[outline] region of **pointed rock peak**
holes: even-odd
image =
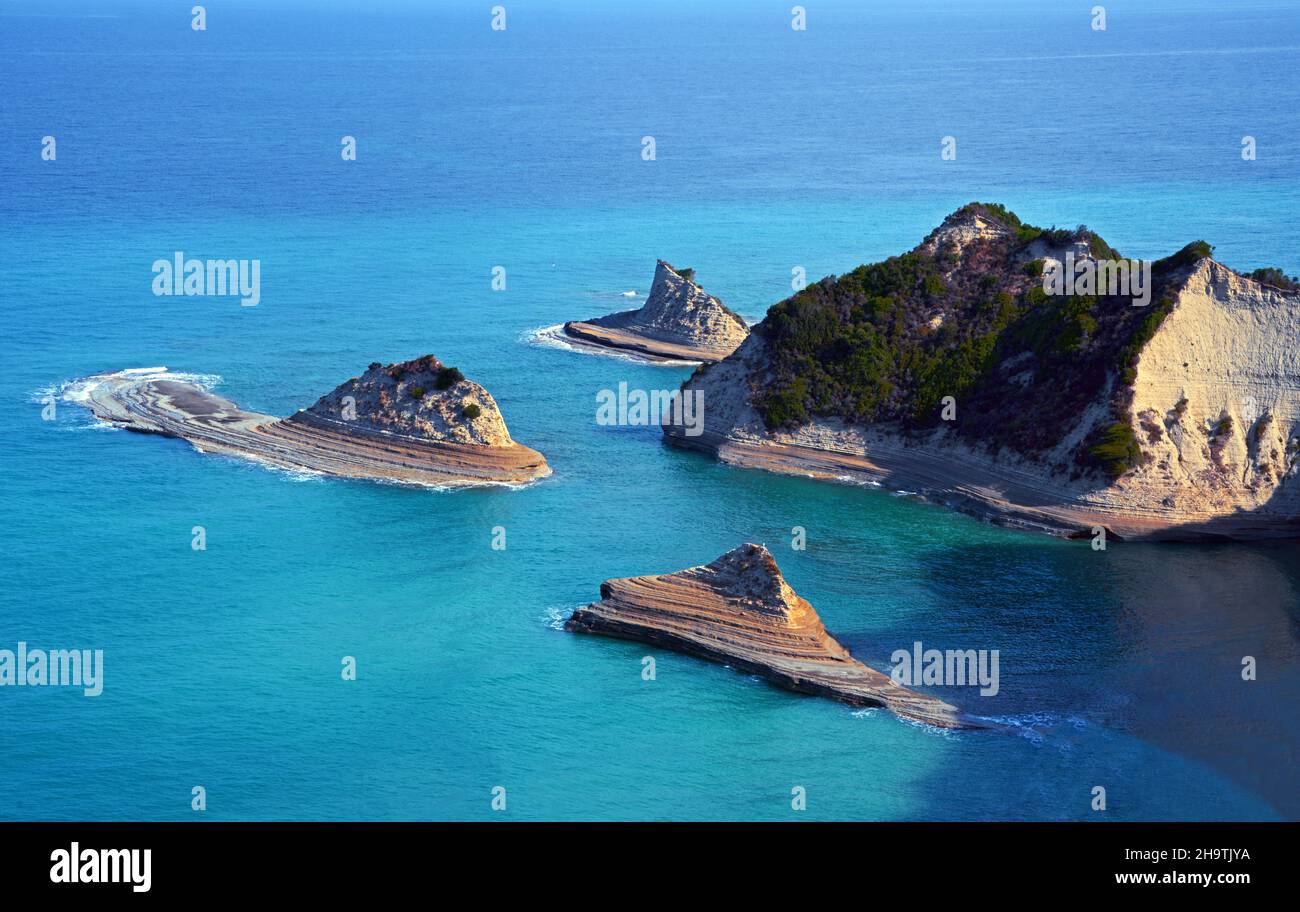
[[[955,247],[959,251],[974,241],[1003,238],[1014,234],[1020,223],[1018,217],[1001,206],[976,202],[966,205],[949,215],[925,240],[924,245],[932,249],[943,247]]]
[[[749,607],[769,613],[791,614],[796,612],[801,614],[810,608],[794,591],[785,580],[773,555],[763,545],[746,543],[720,556],[702,569],[712,576],[714,587],[731,597],[743,600]]]
[[[410,360],[386,365],[373,362],[361,377],[350,379],[316,402],[306,411],[318,417],[367,430],[431,440],[490,446],[509,446],[513,443],[495,401],[483,387],[465,378],[459,369],[446,365],[431,354]]]
[[[940,227],[960,225],[980,225],[1014,229],[1020,226],[1021,220],[1016,214],[1000,204],[989,204],[976,201],[963,206],[946,217]]]
[[[652,286],[645,302],[639,309],[619,312],[583,321],[572,321],[564,325],[564,333],[583,345],[633,352],[650,360],[720,361],[737,349],[749,335],[748,324],[719,300],[703,290],[694,279],[694,269],[679,269],[664,260],[657,260]]]
[[[720,568],[727,567],[746,572],[764,574],[776,579],[782,579],[781,573],[773,555],[764,545],[747,542],[721,555],[707,566]]]
[[[372,362],[367,369],[367,375],[377,372],[382,372],[394,376],[402,373],[415,374],[413,373],[441,372],[448,369],[435,355],[429,354],[402,362],[384,365],[379,362]],[[464,380],[459,371],[452,368],[456,374],[448,376],[451,381]]]
[[[726,334],[744,336],[748,331],[747,324],[717,298],[709,294],[696,282],[694,268],[677,269],[666,261],[658,259],[652,285],[646,302],[636,316],[639,322],[662,329],[670,329],[691,335],[713,336],[720,332],[719,321],[728,325]]]
[[[1174,254],[1156,261],[1153,265],[1157,268],[1166,270],[1194,272],[1208,262],[1214,264],[1213,255],[1214,246],[1202,240],[1197,240],[1186,245]]]
[[[695,270],[692,268],[686,268],[678,269],[666,261],[659,259],[657,262],[655,274],[653,282],[657,283],[670,274],[678,277],[690,283],[699,287],[695,280]]]

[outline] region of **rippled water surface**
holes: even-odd
[[[1109,4],[1109,30],[1091,32],[1086,13],[1047,3],[810,6],[808,31],[792,32],[781,4],[511,4],[507,32],[492,33],[485,10],[418,4],[224,3],[198,34],[172,3],[0,2],[0,355],[5,447],[0,466],[0,647],[103,648],[105,693],[0,687],[0,818],[190,818],[191,787],[207,788],[209,818],[488,818],[491,787],[506,785],[510,818],[787,818],[792,786],[807,788],[809,819],[1089,819],[1092,787],[1107,788],[1109,819],[1297,818],[1300,549],[1290,546],[1086,546],[997,529],[885,491],[742,471],[662,446],[653,430],[596,425],[597,390],[675,387],[690,368],[638,365],[529,342],[535,329],[635,305],[660,257],[695,269],[705,287],[752,320],[787,294],[793,267],[815,278],[911,248],[951,210],[975,198],[1003,202],[1039,225],[1087,223],[1129,256],[1159,256],[1204,237],[1229,266],[1296,271],[1300,19],[1295,4]],[[94,371],[157,365],[210,376],[219,392],[252,409],[286,415],[376,361],[432,352],[491,389],[517,439],[546,453],[555,476],[533,487],[444,493],[291,475],[98,426],[70,403],[42,422],[42,397]],[[607,579],[704,563],[744,540],[767,543],[791,582],[851,650],[879,669],[900,646],[999,649],[1001,692],[941,694],[1004,725],[994,732],[948,734],[775,689],[727,668],[657,651],[657,681],[640,679],[645,646],[566,634],[558,623]],[[150,263],[179,250],[198,257],[261,259],[261,302],[152,296]],[[340,161],[341,136],[358,137],[358,161]],[[958,137],[958,161],[939,160],[943,135]],[[358,681],[339,680],[343,655],[357,657]],[[1257,136],[1259,160],[1241,161],[1240,139]],[[57,162],[39,159],[43,135],[57,136]],[[1259,680],[1240,681],[1244,655],[1257,657]],[[807,551],[790,548],[792,527],[807,528]],[[490,549],[492,527],[507,528],[507,550]],[[207,551],[190,549],[193,526],[207,529]],[[507,267],[507,290],[490,289],[495,265]],[[639,157],[645,135],[656,137],[656,161]]]

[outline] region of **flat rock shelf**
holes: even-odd
[[[79,382],[79,400],[100,419],[132,431],[185,439],[200,451],[252,459],[276,467],[329,475],[442,487],[488,484],[523,484],[551,474],[543,455],[516,442],[488,445],[437,439],[382,430],[304,410],[284,419],[243,409],[198,383],[161,371],[127,371],[98,375]]]
[[[897,685],[890,677],[859,662],[826,631],[815,609],[786,583],[771,553],[761,545],[747,543],[706,564],[669,574],[612,579],[601,584],[601,600],[576,610],[565,625],[566,630],[599,634],[662,646],[725,664],[762,677],[790,690],[828,697],[856,706],[879,706],[907,719],[945,728],[985,727],[945,702]]]

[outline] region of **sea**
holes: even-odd
[[[1300,4],[1278,0],[1106,2],[1104,30],[1087,3],[815,0],[802,5],[716,0],[621,2],[486,2],[223,0],[197,21],[188,4],[134,0],[0,0],[0,429],[0,648],[103,650],[102,694],[71,687],[0,686],[0,818],[11,820],[1264,820],[1300,818],[1300,545],[1091,545],[990,526],[900,492],[739,469],[663,445],[656,428],[597,423],[601,390],[674,389],[692,370],[566,350],[544,330],[642,303],[658,258],[694,270],[702,285],[752,322],[807,281],[907,251],[963,203],[1000,202],[1038,226],[1089,226],[1129,257],[1157,258],[1204,238],[1227,266],[1300,272]],[[255,411],[288,415],[367,367],[429,354],[458,367],[494,395],[514,438],[546,454],[554,475],[530,486],[444,491],[290,473],[99,425],[69,394],[74,380],[102,371],[166,366]],[[992,726],[951,733],[776,688],[735,669],[639,644],[564,632],[561,622],[608,578],[667,572],[707,562],[745,541],[766,544],[790,583],[858,659],[886,672],[899,648],[998,650],[999,692],[947,685],[929,690]],[[260,261],[260,298],[154,295],[152,263],[184,256]]]

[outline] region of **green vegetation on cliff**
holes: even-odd
[[[1124,420],[1115,422],[1108,426],[1097,435],[1097,440],[1089,446],[1088,453],[1110,477],[1117,478],[1141,461],[1142,455],[1139,443],[1130,421]]]
[[[462,373],[458,368],[444,366],[439,369],[435,379],[435,385],[438,390],[446,390],[465,379]]]
[[[1253,270],[1248,276],[1256,281],[1285,291],[1292,292],[1300,290],[1300,278],[1287,276],[1283,270],[1275,267],[1270,267]]]
[[[1173,305],[1173,287],[1183,271],[1212,250],[1200,241],[1153,265],[1152,304],[1136,307],[1130,295],[1049,295],[1043,288],[1043,252],[1078,245],[1099,259],[1119,259],[1117,251],[1087,229],[1044,229],[1026,224],[1003,206],[976,203],[962,208],[915,250],[820,281],[772,307],[757,329],[769,349],[768,371],[756,378],[754,403],[769,429],[791,429],[815,417],[841,419],[850,423],[893,422],[911,435],[940,425],[946,396],[956,403],[955,432],[995,450],[1005,447],[1024,456],[1042,457],[1077,428],[1089,406],[1108,397],[1113,419],[1075,446],[1070,463],[1118,476],[1142,459],[1128,413],[1137,359]],[[994,224],[976,237],[977,219]]]

